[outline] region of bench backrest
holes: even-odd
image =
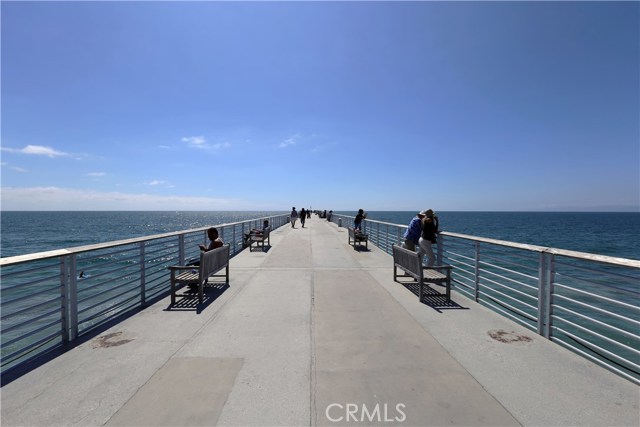
[[[228,264],[229,260],[230,248],[230,244],[226,244],[221,247],[209,251],[201,252],[200,257],[199,275],[200,281],[206,281],[208,276],[217,272]]]
[[[422,260],[422,256],[418,253],[401,247],[396,245],[392,245],[394,264],[416,279],[422,281],[423,277]]]
[[[269,237],[270,232],[272,227],[268,226],[263,230],[262,236],[263,235],[264,239],[265,238]]]
[[[353,237],[355,237],[355,232],[354,228],[350,227],[348,227],[348,231],[350,236]]]

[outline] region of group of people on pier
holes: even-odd
[[[432,209],[427,209],[416,214],[409,224],[403,236],[404,240],[402,247],[413,251],[417,251],[427,257],[427,266],[431,266],[435,265],[435,258],[432,245],[436,243],[439,224],[438,223],[438,217]],[[223,246],[224,242],[219,236],[218,231],[215,227],[211,227],[206,231],[210,241],[209,245],[198,245],[202,251],[208,251]],[[302,208],[299,214],[294,206],[290,215],[291,228],[295,228],[298,217],[304,229],[305,220],[310,217],[312,211]],[[355,233],[362,233],[362,222],[368,215],[360,208],[354,220],[353,226]],[[252,235],[260,236],[269,226],[269,221],[265,218],[262,229],[255,228],[244,234],[245,244]]]

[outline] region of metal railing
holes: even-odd
[[[446,232],[440,232],[436,247],[437,263],[454,265],[452,287],[460,293],[537,333],[640,385],[640,261],[517,243]],[[407,226],[366,219],[361,226],[371,242],[391,255],[391,245],[401,243]],[[344,227],[352,226],[354,217],[334,214],[331,221]]]
[[[168,295],[169,290],[167,265],[180,265],[199,256],[198,244],[207,244],[207,227],[79,247],[4,258],[0,259],[0,288],[2,373],[75,339],[116,318],[144,307]],[[279,215],[238,222],[217,225],[220,237],[229,244],[232,256],[243,250],[243,234],[253,228],[261,228],[264,219],[268,219],[273,230],[289,223],[289,215]]]

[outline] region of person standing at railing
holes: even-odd
[[[295,228],[295,224],[298,217],[298,212],[297,212],[295,207],[293,207],[290,215],[290,219],[292,228]]]
[[[438,228],[439,226],[437,217],[432,209],[425,211],[425,216],[422,222],[422,233],[419,242],[420,250],[428,257],[427,266],[431,267],[435,265],[435,257],[433,251],[432,244],[436,243],[437,239]]]
[[[358,233],[361,232],[361,228],[362,222],[367,216],[363,209],[359,209],[358,213],[355,218],[354,223],[354,231]]]
[[[426,215],[426,211],[421,211],[412,219],[408,227],[403,236],[404,238],[404,242],[403,247],[410,250],[415,251],[417,246],[419,247],[419,240],[421,236],[422,230],[422,222]]]

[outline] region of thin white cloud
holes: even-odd
[[[294,145],[297,143],[300,138],[300,134],[295,134],[285,140],[279,144],[279,148],[285,148],[289,146]]]
[[[104,172],[89,172],[91,173],[87,173],[86,176],[95,177],[100,177],[108,175]]]
[[[2,150],[7,152],[23,154],[34,155],[41,155],[46,156],[51,158],[67,156],[73,156],[72,154],[56,150],[50,147],[35,145],[28,145],[22,149],[18,149],[6,147],[2,147]]]
[[[231,146],[230,142],[225,142],[213,144],[208,144],[206,138],[202,136],[195,136],[193,137],[183,137],[181,140],[186,143],[190,147],[200,149],[216,149],[227,148]]]
[[[236,199],[230,199],[207,197],[197,197],[166,195],[136,194],[117,192],[100,192],[92,190],[82,190],[54,187],[37,187],[25,188],[1,187],[0,192],[3,210],[235,210],[245,208],[245,203]]]
[[[6,167],[14,171],[21,173],[27,173],[28,171],[29,170],[16,166],[10,165],[10,164],[6,162],[2,162],[0,165],[3,167]]]
[[[187,143],[188,146],[196,148],[202,148],[206,147],[206,139],[202,136],[196,136],[192,137],[183,137],[181,141]]]
[[[152,186],[156,186],[166,184],[166,181],[160,180],[153,180],[151,181],[146,183],[146,185]]]

